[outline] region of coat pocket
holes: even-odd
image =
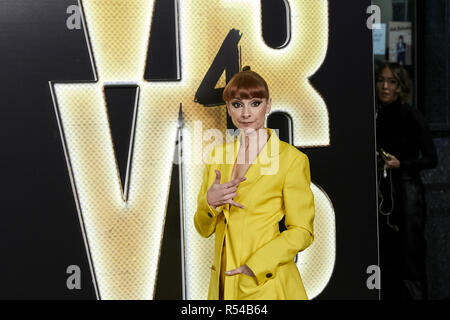
[[[242,273],[238,275],[238,299],[258,299],[255,295],[257,296],[261,288],[261,286],[259,286],[255,277],[251,276]]]
[[[241,287],[251,289],[258,286],[257,282],[256,277],[250,276],[242,273],[240,274],[239,275],[239,283]]]

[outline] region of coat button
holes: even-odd
[[[208,211],[208,215],[211,219],[212,218],[212,214],[209,212]]]
[[[272,277],[272,273],[267,273],[266,276],[267,278],[271,278]]]

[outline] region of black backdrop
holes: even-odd
[[[95,293],[74,200],[48,83],[49,80],[95,80],[83,31],[66,29],[67,7],[78,2],[73,0],[1,0],[0,7],[0,127],[1,151],[0,163],[2,206],[0,227],[1,273],[0,299],[95,299]],[[311,82],[326,102],[329,111],[331,146],[326,148],[310,148],[302,150],[310,157],[312,179],[327,192],[334,206],[336,217],[336,263],[330,283],[316,299],[378,299],[378,290],[369,290],[366,285],[368,265],[378,265],[374,138],[374,120],[371,31],[366,27],[368,0],[329,0],[329,45],[325,62],[317,73],[311,78]],[[172,275],[181,267],[177,253],[179,232],[177,223],[178,205],[178,175],[174,164],[169,200],[165,234],[176,234],[178,237],[164,237],[155,299],[177,299],[181,298],[180,277]],[[279,34],[283,36],[281,16],[276,6],[268,10],[269,1],[262,1],[267,6],[262,15],[265,41],[276,45]],[[78,265],[82,271],[81,289],[69,290],[66,285],[68,265]],[[158,54],[157,46],[171,45],[167,38],[157,35],[157,27],[153,25],[149,56]],[[156,19],[170,26],[162,9]],[[276,22],[271,26],[263,23],[271,20]],[[161,76],[155,68],[155,79]]]

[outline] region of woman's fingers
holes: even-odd
[[[215,170],[216,178],[214,182],[212,183],[215,184],[220,184],[221,176],[221,174],[219,170]]]
[[[231,194],[227,194],[224,198],[225,201],[231,200],[238,195],[236,194],[238,193],[229,193]]]
[[[237,187],[231,187],[233,188],[228,188],[222,189],[222,193],[224,196],[237,191]]]
[[[225,274],[230,275],[234,275],[242,273],[241,268],[242,270],[242,267],[238,267],[238,268],[230,270],[225,272]]]
[[[237,207],[244,209],[244,206],[232,200],[230,200],[229,203],[230,204]]]
[[[208,203],[213,204],[217,206],[225,204],[229,204],[240,208],[244,208],[244,206],[240,204],[233,201],[232,199],[237,196],[237,188],[239,184],[246,179],[245,177],[239,178],[234,179],[226,183],[222,184],[219,183],[221,175],[219,170],[215,170],[216,178],[213,184],[208,192]]]
[[[242,182],[246,180],[246,177],[241,177],[243,178],[236,178],[228,182],[223,184],[224,187],[227,188],[235,187],[236,185],[236,187]]]
[[[225,275],[226,274],[231,276],[232,275],[240,274],[242,273],[251,276],[255,276],[255,275],[251,269],[246,265],[242,266],[241,266],[235,269],[229,270],[230,271],[225,271]]]
[[[218,206],[226,204],[229,204],[237,207],[244,208],[244,206],[232,200],[233,198],[237,196],[237,193],[232,193],[227,195],[223,197],[223,199],[214,203],[211,205]]]

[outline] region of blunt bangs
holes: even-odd
[[[263,78],[256,73],[252,71],[242,71],[233,76],[225,88],[223,94],[223,100],[227,102],[235,98],[242,99],[250,99],[254,98],[269,99],[269,93],[267,84]]]

